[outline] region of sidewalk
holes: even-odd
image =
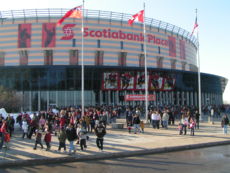
[[[111,129],[111,126],[108,126],[107,133],[104,140],[104,151],[102,152],[97,150],[94,134],[89,134],[90,139],[87,142],[87,151],[80,151],[79,145],[77,145],[77,150],[76,154],[70,156],[63,152],[57,152],[58,146],[58,141],[56,136],[52,136],[51,151],[46,151],[39,148],[41,146],[38,146],[37,150],[33,150],[34,142],[34,136],[32,140],[21,138],[21,133],[17,130],[12,138],[10,144],[10,150],[5,151],[4,148],[0,153],[0,167],[33,165],[53,163],[80,161],[99,159],[105,159],[130,156],[142,154],[150,154],[196,148],[204,147],[227,144],[230,144],[230,135],[224,135],[220,126],[220,122],[216,122],[212,125],[206,122],[200,124],[200,129],[195,131],[195,136],[190,136],[190,130],[187,131],[187,135],[179,135],[176,124],[175,126],[169,126],[169,129],[153,129],[147,124],[145,128],[145,132],[140,134],[128,133],[126,128],[122,129]],[[119,119],[118,122],[124,122],[124,119]],[[67,140],[67,150],[69,145]],[[43,142],[44,148],[46,144]]]

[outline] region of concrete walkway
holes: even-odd
[[[195,131],[195,136],[190,136],[190,130],[188,130],[187,135],[179,135],[177,125],[173,126],[169,126],[169,129],[154,129],[147,125],[146,125],[144,133],[133,134],[133,131],[130,135],[126,128],[122,129],[111,129],[111,126],[108,126],[107,133],[104,140],[104,151],[102,152],[97,150],[94,134],[89,134],[90,139],[87,142],[87,151],[80,151],[79,145],[77,145],[77,150],[76,154],[70,156],[62,151],[61,153],[57,152],[58,146],[58,141],[56,136],[52,136],[51,151],[46,151],[38,146],[37,150],[33,150],[34,142],[34,136],[32,140],[26,139],[22,140],[20,131],[16,132],[11,139],[10,145],[10,149],[8,150],[3,149],[0,153],[0,167],[33,165],[53,163],[91,160],[96,159],[105,159],[130,156],[142,154],[152,154],[156,153],[174,151],[204,147],[227,144],[230,144],[230,135],[224,135],[220,126],[220,122],[216,122],[212,125],[206,122],[200,124],[200,129]],[[123,119],[117,120],[124,123]],[[43,141],[44,149],[46,144]],[[69,144],[67,140],[67,149]]]

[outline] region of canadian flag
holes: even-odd
[[[194,32],[198,26],[197,19],[197,18],[196,16],[195,22],[191,35],[195,34],[194,33]]]
[[[141,10],[141,11],[133,15],[131,19],[128,20],[128,24],[131,25],[132,25],[135,20],[137,19],[138,21],[143,23],[144,21],[144,10]]]

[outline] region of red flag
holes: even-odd
[[[131,25],[132,25],[135,20],[137,19],[138,21],[143,23],[144,21],[144,10],[141,10],[140,12],[133,15],[131,19],[128,20],[128,24]]]
[[[195,23],[191,34],[192,36],[195,30],[198,26],[197,19],[197,18],[196,16]]]
[[[61,25],[64,20],[69,17],[76,18],[82,18],[82,10],[81,12],[82,6],[77,6],[79,7],[76,7],[68,11],[57,23],[57,25]]]

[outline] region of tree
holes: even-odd
[[[21,98],[19,94],[18,95],[16,91],[5,88],[2,86],[0,86],[0,108],[6,108],[4,109],[8,112],[19,112],[21,107]]]

